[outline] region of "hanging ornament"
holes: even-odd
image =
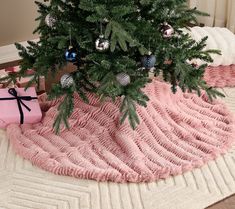
[[[49,14],[48,14],[45,19],[45,22],[48,27],[53,28],[56,22],[56,19],[52,16]]]
[[[137,20],[139,21],[143,18],[141,16],[141,11],[142,10],[138,9],[136,11],[138,14]]]
[[[174,32],[174,28],[166,22],[165,21],[162,25],[161,23],[161,29],[160,30],[162,34],[163,37],[166,38],[171,38],[173,36]]]
[[[95,46],[98,51],[103,52],[107,51],[109,49],[110,45],[110,44],[109,40],[105,39],[104,35],[103,34],[103,26],[101,21],[100,23],[100,34],[101,34],[97,40],[95,42]]]
[[[95,46],[98,51],[103,52],[108,50],[110,46],[110,44],[109,40],[105,39],[104,36],[105,35],[100,35],[98,39],[97,40],[96,39]]]
[[[147,69],[149,69],[154,68],[154,67],[156,63],[156,56],[151,54],[153,53],[149,51],[148,54],[149,55],[146,55],[141,58],[141,62],[142,66],[143,67]]]
[[[65,55],[65,57],[68,62],[76,62],[77,60],[78,55],[77,50],[75,47],[71,46],[66,50]]]
[[[74,79],[73,79],[72,75],[68,74],[64,74],[61,78],[61,80],[60,80],[62,88],[67,88],[71,87],[74,83]]]
[[[70,27],[69,33],[70,45],[68,49],[67,49],[65,53],[65,57],[68,62],[74,62],[78,61],[78,51],[77,47],[73,47],[72,44],[72,32]]]
[[[120,85],[124,86],[128,86],[126,85],[130,84],[131,80],[129,75],[125,73],[120,73],[116,75],[116,79]]]

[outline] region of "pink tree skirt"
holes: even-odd
[[[209,67],[205,70],[204,79],[206,81],[208,85],[215,87],[234,87],[235,85],[235,65],[231,65],[227,66]]]
[[[94,95],[90,95],[90,104],[86,104],[81,101],[79,97],[75,95],[75,110],[70,120],[71,130],[62,129],[60,136],[54,134],[52,128],[57,109],[58,101],[50,102],[42,102],[42,107],[44,111],[44,118],[41,123],[34,125],[10,125],[7,129],[7,133],[14,149],[17,153],[41,168],[59,175],[65,175],[100,181],[129,182],[148,182],[168,177],[171,175],[177,175],[201,166],[225,152],[232,144],[234,140],[235,129],[233,116],[221,102],[216,101],[212,104],[207,101],[206,96],[200,98],[196,95],[190,94],[184,94],[180,91],[176,94],[171,93],[169,85],[155,80],[154,82],[146,87],[145,91],[151,99],[147,108],[139,107],[137,109],[141,119],[141,123],[135,131],[132,130],[127,122],[123,125],[119,126],[119,108],[120,102],[113,103],[108,101],[101,105],[98,99]]]

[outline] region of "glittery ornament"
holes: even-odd
[[[48,14],[45,19],[45,22],[47,26],[53,28],[56,22],[56,19],[49,14]]]
[[[100,35],[98,39],[96,40],[95,45],[96,49],[101,52],[107,51],[109,49],[110,45],[110,44],[109,40],[105,39],[103,35]]]
[[[60,80],[62,88],[67,88],[71,87],[74,83],[73,77],[69,74],[64,74],[61,78],[61,80]]]
[[[166,38],[171,38],[173,36],[174,32],[174,28],[166,22],[165,21],[162,25],[161,23],[161,32],[163,37]]]
[[[119,85],[126,86],[129,84],[130,84],[131,80],[129,75],[125,73],[120,73],[116,75],[116,80],[121,84]]]
[[[153,56],[151,52],[149,52],[148,55],[146,55],[141,58],[141,62],[142,66],[143,67],[147,69],[149,69],[154,68],[154,67],[156,63],[156,57],[154,54]]]

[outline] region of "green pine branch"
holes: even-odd
[[[195,8],[189,9],[185,0],[90,0],[52,0],[47,3],[36,2],[39,14],[38,21],[39,25],[34,32],[40,35],[39,43],[29,42],[27,48],[17,43],[16,46],[22,59],[20,72],[1,79],[10,83],[27,76],[27,69],[35,69],[35,74],[29,83],[37,82],[40,76],[56,75],[66,63],[65,52],[71,44],[79,51],[79,60],[73,64],[77,67],[77,71],[73,74],[74,84],[68,88],[64,88],[59,84],[55,85],[48,96],[52,99],[62,98],[61,103],[58,107],[58,115],[53,126],[58,133],[62,123],[69,128],[68,120],[72,113],[74,106],[74,94],[78,94],[84,101],[88,103],[87,93],[97,93],[102,100],[108,97],[114,100],[119,97],[124,98],[120,109],[122,116],[121,123],[128,119],[133,129],[140,123],[136,110],[138,105],[146,107],[149,99],[148,95],[144,94],[143,89],[150,81],[148,77],[148,69],[142,70],[141,59],[149,50],[155,55],[157,60],[154,72],[156,76],[162,72],[164,80],[172,85],[172,90],[175,94],[178,86],[185,92],[197,93],[200,97],[202,91],[206,92],[210,100],[223,95],[215,89],[208,86],[203,79],[205,69],[209,63],[213,61],[211,55],[221,53],[215,49],[206,50],[207,37],[197,42],[182,30],[191,23],[197,23],[198,15],[206,15]],[[103,52],[96,51],[95,44],[102,32],[110,43],[110,49]],[[172,37],[164,38],[161,31],[163,21],[169,23],[175,31]],[[131,83],[126,86],[121,86],[116,79],[117,73],[125,73],[131,77]],[[56,20],[53,27],[47,25],[44,18],[49,14]],[[207,63],[200,66],[191,65],[190,61],[199,59]]]

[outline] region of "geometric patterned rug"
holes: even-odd
[[[0,129],[0,209],[203,209],[229,196],[235,194],[235,146],[225,155],[199,169],[174,177],[169,178],[165,180],[151,183],[146,183],[136,184],[132,183],[126,184],[106,183],[99,183],[94,181],[77,179],[69,177],[58,176],[47,172],[31,165],[29,162],[14,154],[12,148],[9,144],[4,131]],[[227,96],[224,100],[235,114],[235,89],[224,88]]]

